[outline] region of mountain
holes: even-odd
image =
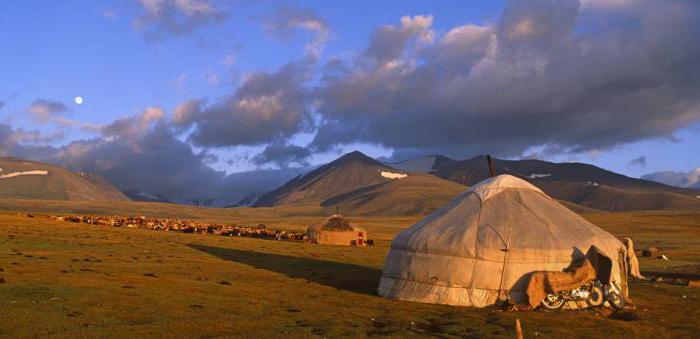
[[[453,161],[455,161],[447,157],[439,155],[431,155],[402,161],[388,164],[392,167],[405,171],[409,172],[422,173],[432,173],[435,169],[440,167],[443,163]]]
[[[62,167],[11,157],[0,158],[0,198],[11,199],[71,200],[116,201],[129,201],[127,197],[103,177],[92,174],[79,172],[72,172]]]
[[[675,187],[651,181],[624,176],[589,164],[579,163],[555,163],[538,160],[507,160],[493,159],[497,174],[511,174],[527,180],[555,198],[591,208],[610,211],[680,209],[700,209],[700,190]],[[488,177],[488,168],[485,156],[478,156],[473,158],[460,161],[442,157],[431,166],[431,173],[442,178],[470,186]]]
[[[153,193],[144,191],[132,190],[126,190],[122,192],[133,201],[146,202],[152,202],[169,203],[170,201],[164,197],[160,195]]]
[[[696,168],[696,169],[686,172],[666,171],[647,174],[642,176],[642,179],[651,180],[672,186],[690,188],[696,188],[700,189],[700,168]]]
[[[341,214],[368,215],[426,215],[443,206],[467,188],[460,184],[440,179],[432,175],[417,173],[409,173],[407,177],[364,187],[326,199],[321,204],[328,213],[333,212],[337,205]]]
[[[252,192],[246,196],[239,200],[239,201],[232,205],[225,206],[226,208],[235,207],[248,207],[253,206],[260,197],[260,195],[256,192]]]
[[[320,167],[306,174],[297,176],[280,187],[263,195],[254,205],[259,207],[286,204],[304,204],[312,202],[320,202],[329,198],[361,188],[393,180],[380,175],[384,172],[389,173],[398,172],[397,170],[384,165],[360,152],[356,151],[343,155],[334,161]]]
[[[385,165],[357,151],[345,155],[304,175],[300,175],[278,188],[263,195],[253,206],[259,207],[285,205],[312,205],[331,212],[337,207],[345,214],[356,215],[382,214],[387,215],[402,215],[428,213],[442,206],[463,190],[464,186],[426,174],[405,172]]]

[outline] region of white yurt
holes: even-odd
[[[509,175],[499,175],[479,183],[457,197],[447,205],[397,235],[387,256],[378,291],[379,295],[390,298],[429,303],[482,307],[493,305],[497,300],[509,298],[516,302],[527,301],[526,289],[528,273],[541,270],[560,271],[571,265],[573,261],[582,258],[593,244],[613,261],[611,279],[626,291],[625,245],[609,233],[592,224],[528,182]]]

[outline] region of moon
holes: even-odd
[[[84,100],[83,97],[79,96],[77,96],[74,98],[74,102],[79,105],[83,104]]]

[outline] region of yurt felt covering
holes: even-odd
[[[621,269],[617,264],[620,253],[624,254],[624,245],[611,234],[599,228],[565,207],[528,182],[509,175],[499,175],[476,185],[460,195],[444,207],[397,235],[388,253],[378,291],[381,296],[398,299],[430,303],[482,307],[494,304],[499,299],[509,298],[517,303],[526,301],[527,274],[536,271],[561,271],[577,259],[584,257],[587,250],[594,245],[614,262],[611,274],[613,281],[622,282]]]

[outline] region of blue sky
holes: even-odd
[[[188,147],[186,153],[212,169],[233,172],[321,163],[336,157],[338,153],[356,148],[375,156],[401,158],[402,154],[418,155],[438,152],[465,157],[488,151],[511,159],[534,154],[546,160],[587,162],[632,176],[664,170],[688,171],[699,166],[700,132],[698,106],[686,96],[698,91],[695,81],[670,76],[659,80],[682,94],[648,90],[648,98],[659,94],[665,104],[677,102],[685,105],[673,111],[655,113],[653,107],[640,109],[626,102],[599,101],[590,111],[563,109],[557,117],[580,115],[577,121],[598,121],[601,110],[611,122],[628,121],[598,134],[594,127],[577,129],[565,124],[546,127],[537,105],[517,111],[518,104],[494,108],[475,97],[466,88],[481,88],[476,83],[462,88],[464,94],[438,102],[451,91],[423,100],[407,93],[421,93],[420,87],[407,88],[404,94],[387,84],[394,80],[400,88],[422,71],[439,72],[459,64],[455,71],[475,73],[477,66],[489,60],[489,49],[511,44],[509,52],[529,44],[528,50],[543,54],[549,65],[564,61],[562,46],[546,45],[536,34],[547,34],[544,41],[560,39],[556,31],[567,31],[567,13],[576,15],[574,28],[565,38],[583,48],[609,38],[628,35],[629,50],[635,53],[623,57],[653,65],[656,47],[635,46],[645,34],[644,23],[653,19],[656,2],[617,1],[615,8],[599,1],[571,2],[570,8],[537,5],[528,1],[509,3],[502,1],[229,1],[182,0],[124,1],[27,1],[11,0],[0,3],[2,57],[0,61],[0,122],[16,132],[36,131],[46,138],[24,139],[4,152],[32,157],[30,146],[48,144],[58,152],[47,158],[71,165],[107,170],[98,160],[66,159],[67,146],[82,140],[129,140],[123,135],[106,135],[101,128],[126,117],[141,117],[148,108],[159,107],[164,113],[163,124],[167,124],[177,107],[189,101],[204,100],[196,120],[183,127],[168,127],[168,133]],[[303,118],[283,134],[247,116],[228,119],[226,108],[245,97],[238,90],[261,74],[272,77],[288,64],[303,61],[312,66],[298,75],[304,91]],[[463,134],[473,133],[470,128],[501,128],[488,121],[494,116],[528,114],[539,118],[538,126],[521,132],[516,125],[502,130],[518,130],[516,134],[499,136],[499,146],[484,146],[440,130],[420,129],[427,123],[416,115],[433,115],[433,108],[443,119],[484,114],[483,119],[464,120]],[[480,64],[457,59],[448,62],[438,53],[453,53],[440,48],[454,29],[469,25],[492,42],[477,53]],[[219,139],[204,143],[192,138],[191,132],[209,133],[212,127],[233,121],[261,127],[271,135],[263,141]],[[692,2],[679,1],[678,11],[665,13],[667,21],[652,21],[668,34],[697,36],[692,20],[697,12]],[[357,101],[368,100],[368,104],[345,103],[327,93],[352,93],[360,76],[379,93],[389,88],[395,98],[375,111],[368,96],[353,96]],[[586,73],[570,75],[571,83],[590,81],[593,89],[653,77],[633,72],[650,67],[642,65],[622,72],[613,80],[586,79]],[[66,105],[66,109],[50,112],[52,117],[40,122],[30,111],[40,98]],[[346,73],[331,83],[323,82],[324,72],[334,60],[341,60]],[[401,118],[391,127],[382,115],[387,106],[394,110],[385,114],[408,114],[406,135],[399,137]],[[403,48],[400,56],[388,61],[371,56],[373,46],[383,54],[390,50],[393,38]],[[512,93],[530,90],[505,80],[492,86],[508,99]],[[586,67],[625,68],[604,55]],[[316,58],[310,58],[306,45],[327,33]],[[406,70],[367,80],[368,75],[398,64]],[[687,16],[688,26],[671,28],[674,15]],[[523,41],[510,41],[507,32],[531,32]],[[184,20],[179,33],[166,29],[170,20]],[[167,6],[175,16],[166,18],[164,9],[150,13],[149,6]],[[581,88],[570,102],[590,102]],[[338,135],[331,122],[348,127],[347,135]],[[552,74],[562,73],[583,63],[579,60]],[[543,112],[557,105],[554,94],[551,103],[540,105]],[[434,83],[458,83],[463,78],[452,77]],[[290,24],[275,31],[269,26],[278,23]],[[258,156],[267,149],[278,158]],[[512,99],[527,106],[529,97]],[[72,101],[77,95],[85,99],[80,106]],[[187,9],[199,8],[199,14],[191,17]],[[230,134],[244,133],[234,125]],[[57,115],[71,123],[57,123]],[[376,131],[382,125],[389,136]],[[538,87],[536,77],[527,82]],[[618,109],[626,118],[615,118]],[[646,126],[642,120],[659,121]],[[280,160],[286,151],[293,155]],[[544,130],[548,135],[536,138]]]

